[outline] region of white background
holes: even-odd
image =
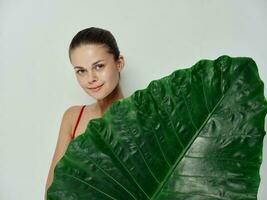
[[[51,0],[42,1],[38,0],[17,1],[13,0],[0,0],[0,137],[0,200],[31,200],[43,199],[45,183],[55,146],[62,114],[69,106],[87,104],[94,102],[79,86],[68,58],[68,46],[72,38],[79,30],[92,26],[108,29],[114,34],[126,62],[122,75],[121,83],[125,98],[138,89],[145,88],[150,81],[168,75],[176,69],[190,67],[201,59],[215,59],[221,55],[252,57],[257,63],[261,79],[267,84],[267,0],[179,0],[142,0],[129,1],[121,0],[105,1],[101,0],[93,1],[64,0],[59,1]],[[258,195],[260,200],[265,200],[267,195],[267,141],[266,136],[264,142],[263,162],[261,168],[261,181]]]

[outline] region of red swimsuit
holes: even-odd
[[[71,139],[74,139],[75,135],[75,132],[79,123],[81,116],[86,105],[83,105],[79,113],[79,115],[75,125],[75,127],[72,134],[71,135]]]

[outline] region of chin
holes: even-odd
[[[108,95],[104,95],[100,92],[96,94],[89,93],[89,95],[93,98],[97,100],[102,100]]]

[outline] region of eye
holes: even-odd
[[[99,64],[94,67],[97,69],[97,70],[102,68],[104,65],[103,64]]]
[[[77,70],[76,73],[78,74],[82,74],[85,70],[81,69],[79,70]],[[82,73],[80,73],[81,71]]]

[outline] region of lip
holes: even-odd
[[[93,91],[98,91],[104,84],[98,86],[97,87],[89,88],[87,88]]]

